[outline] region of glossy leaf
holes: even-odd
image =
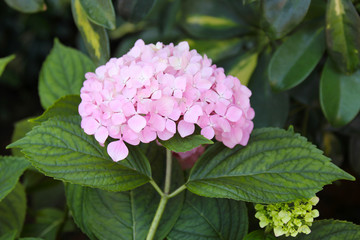
[[[217,62],[226,58],[231,57],[237,55],[247,42],[247,41],[244,40],[240,38],[232,38],[230,39],[218,40],[214,40],[206,39],[208,40],[189,39],[185,39],[189,44],[191,49],[195,49],[201,54],[206,54],[208,58],[212,59],[213,62]]]
[[[11,231],[16,231],[16,236],[19,237],[21,231],[24,223],[26,210],[26,197],[24,188],[19,182],[11,193],[6,196],[0,203],[0,236],[1,236]]]
[[[55,39],[53,48],[43,64],[40,74],[39,81],[39,92],[41,104],[45,109],[52,105],[58,98],[71,94],[79,94],[83,82],[85,78],[84,76],[86,72],[94,71],[95,66],[87,56],[76,50],[65,46],[60,43],[59,40]]]
[[[265,233],[264,230],[257,230],[252,232],[248,234],[247,234],[243,240],[276,240],[276,238],[272,233],[268,234]]]
[[[274,93],[271,88],[270,85],[267,72],[270,55],[268,51],[266,51],[260,57],[256,68],[251,78],[249,83],[249,87],[252,92],[252,95],[250,99],[251,106],[254,108],[256,114],[255,115],[254,122],[255,128],[266,127],[283,127],[285,123],[288,116],[289,106],[289,98],[286,92],[284,93]]]
[[[84,9],[81,4],[80,0],[72,0],[71,3],[73,17],[76,25],[80,32],[85,44],[85,46],[91,58],[96,66],[104,64],[109,60],[110,56],[110,52],[109,41],[108,36],[106,30],[102,27],[90,22]]]
[[[4,156],[0,156],[0,201],[10,193],[15,187],[20,177],[24,171],[24,170],[30,166],[30,162],[25,159],[26,158],[20,157]]]
[[[348,123],[356,116],[360,109],[360,70],[350,75],[346,75],[338,71],[336,67],[333,63],[329,58],[325,65],[321,76],[320,85],[320,99],[321,107],[326,118],[332,125],[337,127],[342,126]]]
[[[196,38],[211,39],[223,39],[248,33],[250,30],[249,26],[240,18],[238,16],[235,10],[230,5],[225,2],[216,0],[199,0],[195,1],[189,0],[185,0],[183,3],[183,17],[181,23],[183,28],[192,36]]]
[[[133,22],[137,22],[142,20],[148,17],[154,9],[160,0],[119,0],[118,5],[119,12],[122,17],[127,20]]]
[[[278,39],[286,35],[292,30],[302,21],[306,14],[310,5],[311,0],[273,0],[269,1],[265,0],[262,0],[261,5],[262,10],[261,23],[262,27],[272,39]]]
[[[233,76],[238,78],[240,80],[241,84],[247,86],[250,79],[257,65],[258,53],[254,52],[249,52],[242,55],[241,55],[234,60],[235,64],[231,66],[232,67],[226,69],[226,73]]]
[[[25,13],[33,13],[37,12],[44,11],[47,9],[46,5],[44,2],[44,0],[5,0],[6,3],[12,8],[18,11]]]
[[[298,240],[314,240],[312,239],[321,240],[356,240],[360,239],[360,226],[349,222],[337,220],[321,220],[319,221],[315,221],[311,227],[310,226],[311,231],[310,235],[300,234],[295,238]],[[283,237],[280,239],[289,239],[284,237]]]
[[[191,150],[201,145],[206,144],[213,144],[213,141],[210,140],[206,138],[201,135],[194,134],[183,138],[178,134],[175,134],[172,138],[166,141],[160,140],[159,141],[163,146],[170,150],[174,152],[186,152]]]
[[[11,230],[13,231],[9,231],[5,233],[2,235],[0,235],[0,240],[14,240],[16,237],[17,231],[15,230]]]
[[[11,62],[15,57],[15,55],[11,55],[3,58],[0,58],[0,78],[2,74],[5,69],[5,68],[9,62]]]
[[[24,137],[28,131],[29,132],[35,125],[36,127],[36,123],[30,122],[30,118],[26,118],[15,123],[14,125],[14,129],[13,134],[11,140],[11,142],[14,142]],[[14,149],[11,149],[12,155],[15,156],[22,157],[24,156],[19,149]]]
[[[237,146],[232,149],[225,148],[221,143],[215,144],[204,153],[197,162],[190,173],[189,181],[186,184],[189,190],[199,195],[207,197],[232,198],[233,199],[254,202],[268,203],[285,202],[300,198],[311,198],[316,193],[321,190],[323,186],[339,179],[355,180],[352,176],[342,170],[330,162],[330,159],[321,154],[323,153],[304,138],[290,130],[286,131],[281,129],[273,128],[261,128],[253,131],[249,142],[246,147]]]
[[[109,29],[114,30],[116,26],[115,19],[115,13],[112,1],[110,0],[80,0],[81,5],[83,9],[86,13],[88,18],[94,23],[101,26]]]
[[[141,240],[146,238],[149,228],[156,211],[160,199],[159,195],[149,183],[138,188],[128,191],[115,193],[74,185],[67,185],[66,190],[67,201],[69,205],[76,223],[90,239],[137,239]],[[179,216],[181,211],[184,199],[184,193],[179,193],[181,194],[169,200],[166,207],[154,239],[164,239],[172,228]],[[150,154],[153,163],[154,177],[158,182],[160,186],[164,176],[164,156],[154,155]],[[184,181],[182,172],[174,161],[171,192],[181,185]],[[147,149],[150,151],[154,150],[154,147]]]
[[[32,163],[34,167],[38,168],[44,174],[67,182],[114,191],[123,191],[131,189],[144,184],[149,181],[151,175],[149,163],[143,153],[136,148],[129,146],[129,154],[126,160],[117,163],[113,162],[106,152],[106,148],[100,146],[93,136],[90,136],[84,133],[80,126],[80,116],[69,116],[71,117],[52,118],[36,127],[23,138],[12,144],[8,147],[20,147]]]
[[[189,192],[187,192],[184,205],[180,216],[174,227],[168,235],[167,239],[172,240],[184,240],[182,239],[193,240],[220,239],[243,239],[247,232],[248,226],[248,219],[246,206],[243,202],[226,199],[206,198],[198,196]]]
[[[25,239],[28,239],[34,237],[42,239],[43,238],[49,240],[56,240],[58,230],[59,230],[64,219],[64,212],[61,211],[55,208],[44,208],[36,212],[35,222],[29,223],[25,225],[21,235],[24,237],[29,236]]]
[[[270,82],[272,87],[277,90],[283,91],[294,87],[299,84],[307,78],[321,59],[325,49],[324,40],[325,42],[323,27],[319,28],[313,27],[309,27],[301,29],[287,39],[276,51],[272,57],[268,68]]]
[[[62,97],[59,99],[52,105],[40,116],[36,118],[30,119],[30,122],[36,123],[40,123],[45,121],[51,118],[59,116],[68,116],[79,115],[78,108],[79,103],[80,104],[81,100],[79,96],[80,95],[69,95]]]
[[[352,3],[351,0],[330,0],[327,5],[326,18],[326,34],[328,50],[330,55],[338,68],[345,73],[351,73],[360,68],[360,17]]]

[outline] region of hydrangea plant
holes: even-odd
[[[150,41],[138,36],[122,46],[117,55],[111,58],[107,29],[112,30],[112,36],[136,33],[143,23],[131,24],[155,13],[162,16],[157,8],[168,7],[165,15],[176,12],[177,6],[184,3],[183,29],[193,34],[195,39],[216,31],[218,39],[251,32],[251,27],[237,21],[235,29],[232,18],[237,18],[226,6],[211,0],[209,6],[216,10],[212,15],[202,16],[208,9],[196,8],[207,1],[200,0],[192,3],[198,11],[194,13],[188,1],[172,1],[157,5],[156,1],[119,1],[123,17],[130,20],[116,29],[115,13],[112,0],[95,1],[71,0],[71,8],[75,23],[84,41],[83,49],[87,54],[64,45],[56,38],[52,49],[43,64],[39,77],[39,96],[44,113],[25,122],[28,132],[16,136],[8,147],[13,150],[13,156],[0,157],[0,212],[5,218],[0,218],[0,238],[13,239],[28,235],[30,231],[23,227],[26,211],[26,198],[23,184],[29,184],[29,177],[19,181],[25,170],[46,175],[65,188],[66,209],[58,222],[61,223],[52,236],[35,236],[50,239],[59,238],[66,228],[77,229],[91,239],[170,239],[193,239],[254,240],[284,238],[325,240],[329,234],[340,239],[356,240],[360,238],[360,226],[336,220],[313,220],[321,215],[314,207],[319,201],[316,195],[326,185],[338,180],[354,180],[354,177],[335,165],[319,148],[295,131],[293,127],[283,128],[275,124],[262,125],[258,119],[273,118],[268,112],[259,110],[259,104],[273,106],[271,95],[278,100],[269,89],[260,93],[247,87],[261,52],[258,66],[265,64],[275,41],[289,34],[304,18],[311,1],[267,1],[242,1],[243,10],[255,5],[262,8],[261,40],[247,43],[257,45],[249,51],[245,45],[238,49],[246,51],[245,57],[228,67],[228,62],[219,59],[231,56],[237,45],[226,44],[226,49],[214,47],[208,52],[214,59],[191,46],[196,40],[177,38],[173,41]],[[295,74],[292,68],[283,73],[281,54],[299,43],[296,35],[292,36],[273,55],[268,71],[256,71],[258,75],[269,74],[274,89],[287,89],[302,81],[321,57],[324,49],[314,44],[324,30],[315,24],[302,30],[310,34],[306,54],[315,54],[298,64],[308,69]],[[6,1],[9,6],[34,12],[47,9],[43,1]],[[343,123],[351,118],[353,112],[344,118],[340,107],[339,119],[332,118],[332,112],[325,103],[324,112],[333,123]],[[340,6],[352,6],[351,3],[330,0],[328,4],[328,18]],[[40,213],[50,218],[40,217],[40,222],[56,218],[59,212],[47,209]],[[355,65],[350,59],[351,64],[339,63],[344,72],[354,71]],[[249,221],[259,223],[260,230],[249,232]],[[0,59],[0,74],[12,57]],[[280,15],[290,23],[283,25],[273,19]],[[326,63],[324,73],[332,75],[332,63]],[[269,16],[270,8],[282,5],[281,9]],[[171,26],[165,25],[160,28],[165,32],[170,31]],[[215,44],[204,40],[198,47]],[[287,14],[296,8],[300,14]],[[295,60],[287,55],[292,67]],[[239,7],[236,1],[225,1]],[[353,14],[353,8],[343,8]],[[274,116],[274,122],[278,122],[278,116]]]

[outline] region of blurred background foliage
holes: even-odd
[[[137,39],[141,38],[147,43],[188,41],[191,47],[211,58],[216,65],[225,69],[226,73],[237,77],[252,90],[251,103],[255,110],[255,127],[286,127],[290,125],[316,145],[339,166],[356,177],[360,178],[360,31],[360,0],[166,0],[103,0],[99,1],[73,0],[0,0],[0,97],[1,155],[9,155],[10,151],[4,149],[12,140],[20,138],[33,126],[24,119],[40,115],[43,111],[38,95],[38,79],[42,64],[52,48],[56,37],[63,44],[77,49],[90,56],[96,65],[104,64],[111,57],[120,57],[129,50]],[[28,213],[22,235],[53,239],[61,237],[68,239],[78,239],[85,238],[76,228],[66,209],[63,184],[31,170],[26,171],[22,178],[28,198]],[[319,193],[321,218],[333,218],[351,221],[360,225],[360,182],[336,182]]]

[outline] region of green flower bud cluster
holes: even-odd
[[[314,197],[308,200],[306,199],[298,199],[293,202],[285,203],[280,203],[265,205],[259,204],[255,205],[256,212],[255,217],[260,220],[259,224],[261,228],[266,227],[266,230],[271,230],[272,228],[276,237],[283,235],[294,237],[301,233],[309,234],[311,231],[309,227],[311,226],[315,218],[319,216],[319,211],[315,209],[311,209],[319,202],[319,197]]]

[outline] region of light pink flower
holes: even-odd
[[[81,126],[87,134],[94,135],[96,140],[103,146],[110,136],[111,141],[107,146],[107,150],[110,156],[115,162],[127,158],[128,150],[125,143],[137,146],[140,142],[148,143],[157,139],[168,140],[177,132],[183,137],[193,134],[196,127],[200,128],[203,136],[209,139],[215,138],[231,148],[238,144],[246,145],[253,127],[254,110],[250,106],[251,91],[236,78],[231,76],[226,76],[223,69],[211,64],[211,60],[198,54],[196,50],[190,50],[187,42],[182,42],[175,46],[173,44],[165,45],[161,43],[145,45],[142,40],[138,40],[130,51],[119,59],[113,58],[104,65],[97,68],[94,73],[85,73],[85,80],[80,94],[82,101],[79,106],[79,113],[82,118]]]

